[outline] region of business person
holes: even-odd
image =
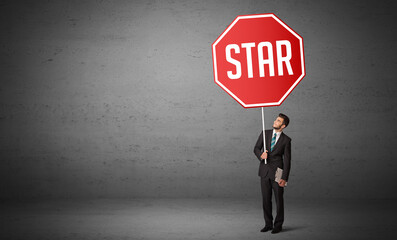
[[[259,231],[263,232],[272,231],[271,233],[278,233],[282,230],[282,226],[284,221],[284,204],[283,197],[285,184],[287,183],[289,175],[291,163],[291,138],[286,135],[283,131],[289,124],[289,119],[285,114],[280,113],[274,122],[272,130],[265,130],[266,142],[266,151],[263,150],[263,133],[262,131],[255,145],[254,152],[260,162],[258,174],[261,179],[261,186],[263,210],[265,222],[265,227]],[[272,189],[274,193],[277,207],[277,214],[273,225],[272,206]],[[283,169],[282,177],[278,184],[275,180],[275,175],[277,168]],[[267,159],[267,164],[265,164],[264,159]]]

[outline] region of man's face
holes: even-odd
[[[273,128],[277,130],[282,129],[286,126],[284,125],[283,124],[283,118],[279,117],[277,117],[273,124]]]

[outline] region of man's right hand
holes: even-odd
[[[267,151],[268,153],[267,149],[265,153],[264,151],[261,156],[261,158],[262,160],[267,159],[267,154],[268,156]]]

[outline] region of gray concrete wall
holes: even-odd
[[[244,109],[213,82],[211,45],[237,15],[273,12],[304,38],[307,75],[280,107],[266,108],[266,125],[270,127],[279,111],[289,115],[291,123],[284,132],[292,138],[292,170],[286,194],[289,198],[397,198],[396,185],[395,173],[397,169],[395,148],[396,92],[395,76],[397,72],[395,14],[396,4],[392,1],[312,1],[55,1],[3,2],[0,7],[1,80],[0,93],[0,199],[113,197],[260,197],[258,162],[252,151],[261,128],[261,109]]]

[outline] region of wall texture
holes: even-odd
[[[280,107],[265,108],[266,124],[269,128],[279,111],[289,115],[291,123],[284,132],[292,138],[292,170],[286,193],[289,199],[302,198],[397,198],[397,191],[385,192],[397,188],[395,173],[396,167],[396,78],[397,70],[395,17],[396,3],[392,1],[157,1],[7,1],[0,4],[0,67],[1,75],[0,100],[0,199],[15,199],[117,197],[260,197],[258,162],[252,151],[261,129],[261,109],[244,109],[213,82],[211,45],[237,15],[273,12],[304,38],[307,75]]]

